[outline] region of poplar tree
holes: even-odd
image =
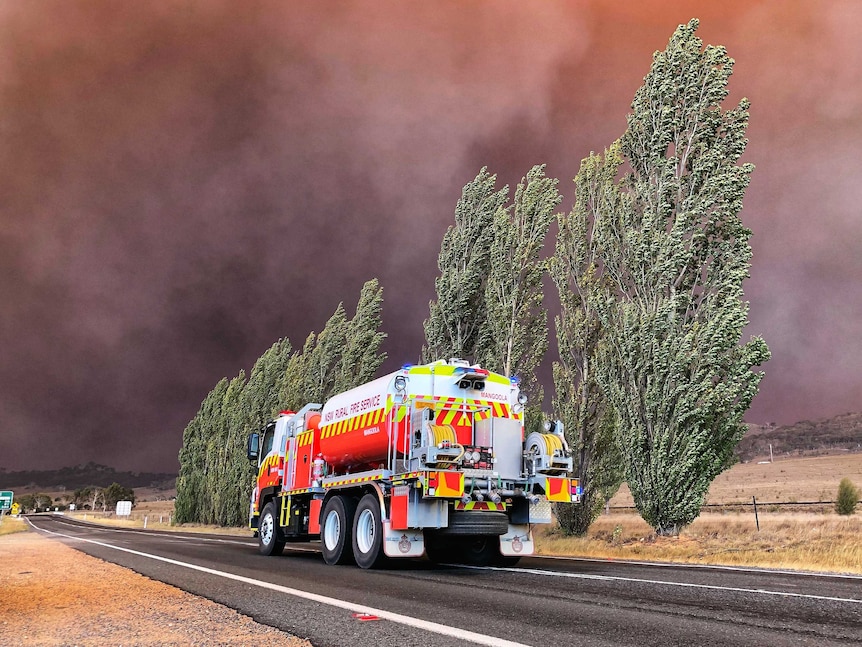
[[[339,303],[335,311],[319,334],[310,333],[303,348],[305,374],[304,381],[303,403],[312,402],[323,403],[335,390],[337,371],[341,364],[342,354],[347,342],[348,322],[343,303]]]
[[[694,20],[676,30],[664,51],[655,53],[652,65],[634,99],[625,135],[594,163],[627,172],[615,183],[616,172],[605,174],[597,190],[605,196],[595,214],[595,235],[609,287],[592,301],[605,334],[597,366],[597,381],[618,414],[618,441],[625,460],[626,479],[640,513],[661,535],[676,534],[698,516],[711,481],[732,463],[733,449],[744,433],[742,418],[756,393],[763,374],[750,370],[770,358],[765,342],[757,337],[740,346],[742,331],[747,322],[748,304],[743,301],[742,281],[749,275],[751,232],[743,226],[738,212],[754,166],[738,163],[747,143],[748,101],[744,99],[734,108],[722,109],[734,63],[722,46],[704,46],[695,33],[699,22]]]
[[[363,285],[354,315],[347,325],[346,343],[342,351],[341,359],[335,386],[335,392],[340,392],[360,385],[372,379],[386,358],[386,354],[380,352],[380,348],[387,335],[379,330],[382,323],[381,313],[383,300],[382,290],[377,279],[371,279]]]
[[[558,188],[558,180],[546,177],[544,164],[533,167],[517,186],[512,206],[498,208],[494,216],[489,271],[484,294],[487,319],[480,328],[479,349],[475,357],[484,367],[509,376],[521,376],[521,386],[531,397],[531,405],[528,409],[527,424],[529,430],[539,430],[542,422],[541,404],[543,400],[543,391],[536,378],[535,372],[547,350],[547,312],[544,306],[542,279],[547,265],[541,254],[554,213],[561,200]]]
[[[177,496],[175,504],[176,523],[202,522],[211,508],[211,489],[208,482],[209,472],[208,448],[211,434],[214,428],[213,421],[219,414],[224,396],[228,386],[228,379],[223,377],[204,398],[198,412],[185,428],[183,435],[183,443],[179,455],[180,468],[177,480]]]
[[[558,180],[545,177],[544,165],[533,167],[517,187],[513,205],[497,210],[494,217],[489,272],[484,295],[487,320],[481,328],[481,358],[488,367],[506,375],[521,373],[532,377],[547,348],[547,313],[543,306],[542,277],[545,271],[545,261],[540,257],[554,212],[561,200],[557,187]]]
[[[604,340],[604,330],[593,303],[607,285],[602,273],[602,265],[595,242],[593,212],[606,212],[614,206],[601,203],[607,196],[601,193],[600,187],[614,180],[617,166],[606,167],[593,157],[583,162],[575,179],[576,199],[571,212],[557,216],[558,230],[555,253],[549,262],[550,274],[557,288],[561,310],[555,319],[559,356],[553,367],[555,415],[564,422],[566,439],[574,451],[576,470],[583,492],[580,505],[558,505],[556,512],[562,530],[568,534],[583,535],[599,514],[604,503],[614,495],[622,481],[622,457],[615,441],[616,417],[598,383],[596,363],[599,349]]]
[[[474,180],[464,186],[455,211],[455,224],[446,230],[438,257],[439,276],[435,281],[437,300],[429,303],[430,316],[424,323],[426,343],[422,355],[425,362],[451,358],[475,358],[480,349],[480,334],[488,319],[485,293],[490,267],[491,248],[494,240],[494,215],[508,200],[508,185],[496,191],[496,175],[489,174],[483,167]]]

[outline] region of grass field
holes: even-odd
[[[754,495],[759,503],[784,503],[830,501],[835,500],[840,480],[846,477],[862,488],[862,453],[847,454],[787,459],[765,464],[752,463],[738,464],[717,477],[710,488],[707,500],[708,504],[750,504]],[[632,506],[633,502],[627,487],[623,486],[611,502],[612,507]]]

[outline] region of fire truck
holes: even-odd
[[[436,562],[463,562],[479,565],[511,565],[534,552],[532,525],[551,523],[553,503],[578,503],[582,494],[577,479],[572,478],[572,457],[559,422],[546,422],[544,432],[525,435],[524,420],[525,393],[520,392],[517,378],[510,378],[455,359],[422,365],[410,365],[358,387],[333,396],[325,404],[309,403],[296,412],[286,411],[248,439],[248,457],[259,467],[250,505],[250,527],[257,535],[260,554],[280,555],[286,543],[319,540],[326,564],[354,563],[363,568],[375,568],[392,559],[426,557]]]

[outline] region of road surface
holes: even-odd
[[[862,576],[819,575],[751,569],[645,564],[559,558],[524,558],[516,568],[477,568],[434,565],[424,560],[398,562],[387,570],[368,571],[352,566],[326,566],[314,543],[289,545],[281,557],[262,557],[256,551],[256,540],[232,536],[158,532],[100,527],[57,516],[29,517],[35,529],[72,547],[233,608],[260,622],[310,640],[316,647],[367,645],[440,647],[481,644],[505,647],[554,645],[660,647],[701,645],[845,646],[862,644]]]

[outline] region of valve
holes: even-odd
[[[312,487],[320,487],[320,482],[323,477],[325,462],[321,453],[319,453],[313,461],[312,476]]]

